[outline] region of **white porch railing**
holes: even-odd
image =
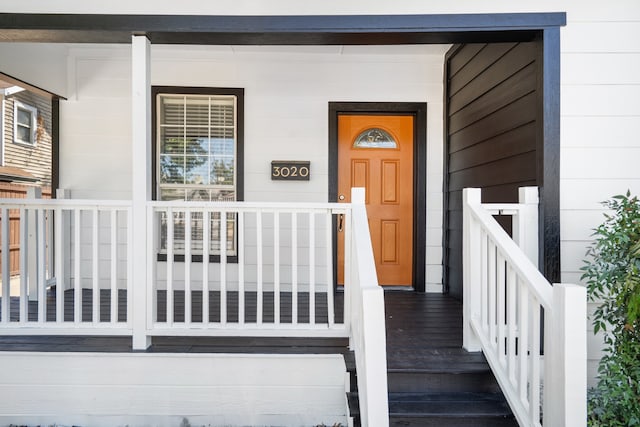
[[[333,234],[338,215],[346,215],[351,210],[348,204],[305,204],[148,202],[147,281],[134,286],[145,286],[147,298],[146,335],[348,336],[350,319],[336,309],[333,260],[334,252]],[[3,270],[0,291],[0,334],[133,334],[131,320],[135,302],[132,296],[131,202],[12,199],[0,201],[0,266]],[[20,277],[10,276],[10,234],[20,234]],[[11,229],[9,218],[19,216],[18,230]],[[345,242],[352,238],[345,230]],[[341,300],[339,309],[349,305]]]
[[[333,238],[334,217],[347,214],[350,206],[343,204],[278,204],[235,202],[207,203],[181,202],[150,202],[148,211],[149,237],[149,260],[151,283],[148,295],[149,316],[147,322],[150,335],[207,335],[348,336],[348,328],[342,320],[336,321],[334,297]]]
[[[2,276],[2,299],[0,305],[0,334],[71,334],[114,335],[131,333],[127,306],[119,305],[119,293],[130,291],[130,269],[129,254],[131,210],[126,202],[8,199],[0,201],[0,241]],[[12,280],[9,269],[10,235],[19,232],[20,256],[20,275]],[[10,229],[10,214],[19,214],[19,230]]]
[[[537,189],[521,189],[521,204],[505,205],[481,205],[480,189],[463,189],[463,242],[464,288],[463,334],[464,346],[469,351],[483,351],[504,394],[521,426],[586,426],[586,291],[582,286],[560,284],[550,285],[524,251],[537,260],[537,205],[531,208],[533,202],[537,202]],[[520,240],[520,248],[493,218],[491,214],[514,215],[514,236]],[[542,339],[545,347],[542,353]]]

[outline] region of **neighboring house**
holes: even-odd
[[[49,197],[51,192],[52,174],[52,99],[55,95],[0,73],[0,154],[0,194],[2,198],[26,198],[30,188],[39,188],[40,196]],[[11,226],[11,275],[17,275],[19,271],[19,243],[18,238],[19,220],[13,216]]]
[[[27,84],[14,83],[15,80],[6,76],[4,81],[0,73],[0,95],[2,102],[2,152],[0,178],[3,182],[13,182],[17,184],[28,184],[46,188],[51,187],[52,173],[52,137],[51,133],[52,119],[52,104],[51,99],[53,95],[42,90],[32,91]]]
[[[60,199],[45,207],[35,204],[22,207],[44,233],[31,239],[35,261],[24,260],[30,304],[19,305],[31,321],[3,318],[6,335],[131,336],[134,350],[147,349],[153,337],[171,337],[186,348],[202,336],[350,338],[356,348],[369,304],[353,305],[343,319],[332,318],[335,283],[361,279],[354,254],[342,246],[346,220],[356,213],[326,202],[350,201],[349,188],[367,186],[372,238],[379,284],[410,286],[419,292],[446,293],[470,303],[463,291],[463,188],[483,187],[483,202],[514,203],[520,186],[537,186],[540,194],[538,266],[549,282],[580,283],[580,267],[592,228],[602,220],[600,201],[627,189],[640,194],[640,142],[640,9],[634,1],[521,3],[456,1],[435,5],[421,1],[306,3],[283,0],[261,5],[247,1],[217,5],[192,0],[177,6],[146,1],[95,6],[69,0],[55,3],[0,4],[0,70],[62,96],[53,99],[53,167],[59,171],[53,187]],[[57,341],[55,353],[9,351],[0,355],[16,371],[0,378],[13,392],[0,395],[0,419],[16,423],[20,418],[46,423],[46,414],[58,414],[64,422],[116,424],[169,423],[189,414],[189,422],[309,425],[316,416],[344,423],[345,365],[336,355],[203,355],[188,353],[110,353],[104,340],[90,354]],[[260,317],[284,311],[295,318],[298,305],[329,310],[313,321],[273,323]],[[600,343],[589,337],[589,381],[593,381]],[[282,305],[259,298],[266,292],[292,294]],[[204,411],[214,401],[226,415],[211,420]],[[390,207],[402,208],[392,219],[374,216]],[[129,419],[122,398],[142,412]],[[157,401],[168,407],[165,412],[149,415]],[[298,286],[307,293],[303,302],[296,300]],[[389,150],[376,157],[357,153]],[[50,365],[60,368],[42,380]],[[253,414],[251,421],[240,421],[242,413]]]

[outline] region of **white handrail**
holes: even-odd
[[[552,290],[548,282],[501,226],[494,220],[489,212],[485,210],[482,205],[472,204],[468,204],[469,213],[474,216],[475,220],[482,224],[483,229],[489,237],[499,245],[506,262],[510,264],[519,275],[526,278],[536,296],[540,301],[543,307],[550,308],[552,300]]]
[[[50,209],[56,207],[61,207],[66,209],[75,208],[80,209],[103,208],[131,208],[131,202],[124,200],[105,200],[83,199],[27,199],[5,198],[0,198],[0,206],[6,206],[10,209],[17,209],[21,207],[46,207]]]
[[[385,322],[383,290],[378,283],[365,205],[365,188],[353,188],[352,193],[352,219],[347,224],[351,224],[349,250],[349,261],[350,274],[345,274],[345,288],[350,291],[352,328],[351,337],[351,345],[355,353],[361,421],[363,426],[385,427],[389,425]]]
[[[527,250],[529,257],[507,234],[491,215],[504,213],[508,208],[512,214],[527,216],[518,220],[518,233],[537,235],[537,209],[520,208],[480,204],[480,189],[463,189],[463,253],[464,285],[463,346],[470,351],[482,350],[520,426],[584,426],[586,422],[586,294],[584,287],[562,284],[551,285],[530,260],[537,259],[537,246],[530,235],[520,242]],[[534,188],[523,191],[526,206],[538,198]],[[536,233],[523,229],[522,224],[528,224]],[[541,346],[544,338],[544,356],[541,355]],[[542,384],[545,391],[542,400]]]

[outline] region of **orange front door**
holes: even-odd
[[[338,193],[340,202],[349,202],[351,187],[364,187],[366,191],[366,202],[378,279],[380,285],[412,285],[413,245],[413,165],[414,117],[409,115],[350,115],[344,114],[338,116]],[[343,260],[342,245],[340,243],[338,257],[338,283],[343,283]]]

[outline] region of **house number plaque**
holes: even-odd
[[[310,178],[310,161],[271,161],[271,180],[293,180],[308,181]]]

